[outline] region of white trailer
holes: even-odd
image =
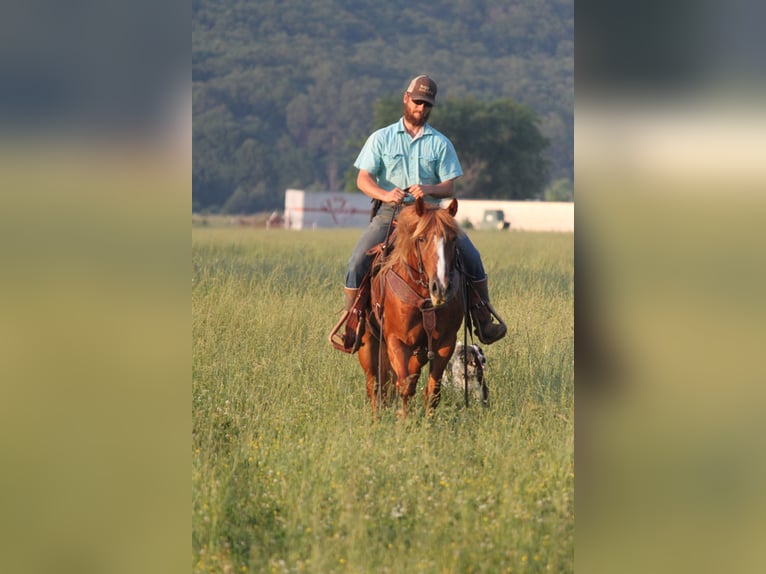
[[[371,206],[371,201],[369,197],[361,193],[325,192],[307,192],[302,190],[288,189],[285,194],[285,211],[284,215],[286,228],[298,230],[302,229],[344,227],[356,227],[363,228],[368,226]]]
[[[293,230],[320,228],[365,228],[369,223],[371,201],[369,197],[360,192],[353,193],[333,192],[310,192],[288,188],[285,194],[284,226]],[[459,204],[456,219],[461,223],[470,222],[475,229],[481,229],[486,210],[501,211],[510,231],[549,231],[570,232],[574,231],[574,203],[529,201],[465,200],[458,199]],[[443,206],[450,200],[443,200]]]

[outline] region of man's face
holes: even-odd
[[[405,93],[404,100],[404,116],[406,121],[414,126],[420,127],[426,123],[431,111],[431,105],[428,103],[421,100],[411,98],[409,94]]]

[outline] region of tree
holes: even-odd
[[[485,102],[469,99],[458,101],[447,101],[435,121],[452,140],[473,181],[467,180],[465,185],[472,184],[463,190],[458,179],[458,188],[463,196],[472,197],[514,199],[536,198],[541,196],[546,181],[549,165],[545,157],[545,151],[550,142],[542,136],[538,127],[540,117],[527,106],[508,99],[502,99]]]
[[[545,201],[571,202],[574,198],[574,189],[572,183],[569,179],[563,178],[555,181],[546,189],[544,196]]]
[[[401,94],[409,78],[422,72],[432,75],[440,85],[439,104],[432,114],[432,124],[455,140],[464,171],[457,188],[464,197],[543,197],[542,172],[547,179],[573,178],[573,3],[569,0],[531,0],[427,3],[320,0],[308,4],[299,0],[228,0],[194,0],[192,4],[192,75],[194,136],[193,203],[196,209],[275,209],[283,204],[285,188],[321,189],[356,188],[349,169],[371,127],[385,125],[372,115],[376,99],[388,99],[393,121],[401,115]],[[489,103],[505,99],[543,118],[526,117],[523,109],[488,109]],[[477,94],[487,103],[471,103],[466,110],[450,110],[450,104]],[[537,150],[544,145],[535,139],[541,132],[551,143],[541,155]]]
[[[338,80],[350,76],[350,72],[331,62],[325,62],[315,72],[315,80],[306,93],[297,95],[287,106],[287,126],[295,144],[306,151],[317,172],[315,179],[324,182],[324,188],[334,191],[343,188],[342,175],[347,165],[353,161],[353,151],[349,141],[349,134],[361,133],[364,129],[364,119],[369,111],[369,102],[374,100],[374,95],[380,84],[374,80]]]

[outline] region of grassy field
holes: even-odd
[[[392,410],[373,422],[357,357],[334,351],[325,338],[340,314],[345,264],[360,230],[322,230],[295,232],[283,230],[194,228],[193,233],[192,310],[193,314],[192,449],[192,568],[194,572],[432,573],[570,572],[574,571],[573,234],[471,232],[489,274],[494,305],[510,328],[506,339],[486,347],[491,404],[488,410],[473,402],[466,410],[461,393],[446,391],[434,417],[424,419],[422,400],[424,372],[408,420],[398,421]]]

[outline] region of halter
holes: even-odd
[[[418,261],[418,268],[416,269],[409,265],[409,263],[406,264],[408,276],[412,281],[423,288],[428,289],[428,278],[423,265],[419,242],[416,242],[416,250]],[[416,279],[413,275],[413,271],[417,272],[418,276]]]
[[[406,262],[408,276],[413,282],[427,290],[429,289],[429,278],[425,271],[420,246],[420,242],[416,241],[415,245],[418,263],[417,270]],[[453,247],[456,257],[457,255],[457,244]],[[455,265],[457,265],[458,258],[454,257]],[[417,272],[417,278],[413,276],[413,271]]]

